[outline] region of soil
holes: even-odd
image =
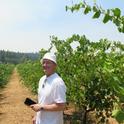
[[[24,101],[26,97],[31,97],[29,98],[35,99],[36,97],[21,83],[20,79],[19,74],[18,74],[16,69],[15,68],[12,74],[8,83],[5,88],[1,89],[0,90],[0,124],[32,124],[32,118],[35,113],[34,112],[32,109],[24,104]]]

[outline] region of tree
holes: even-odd
[[[124,66],[123,67],[124,59],[123,53],[124,49],[124,45],[120,43],[116,42],[112,43],[106,39],[102,39],[98,42],[90,42],[85,36],[73,35],[73,36],[69,38],[66,40],[60,40],[56,37],[53,36],[51,40],[57,51],[56,53],[57,55],[58,71],[61,75],[64,80],[65,80],[67,87],[67,101],[72,103],[76,106],[78,113],[82,113],[80,118],[83,122],[83,124],[89,124],[88,119],[88,113],[93,111],[96,113],[96,117],[97,117],[100,124],[105,123],[106,123],[107,119],[108,118],[112,116],[112,112],[115,106],[115,103],[120,105],[120,103],[124,101],[124,90],[123,86],[124,82],[124,72],[123,74]],[[76,49],[73,49],[70,45],[75,42],[79,44]]]
[[[85,0],[77,4],[70,6],[72,7],[66,6],[66,11],[69,10],[71,10],[71,12],[78,11],[81,9],[83,9],[83,12],[85,15],[91,12],[93,12],[93,16],[92,17],[93,19],[100,18],[101,15],[103,15],[103,23],[107,23],[109,21],[113,22],[117,27],[119,32],[120,32],[124,33],[124,16],[122,15],[121,14],[121,10],[118,8],[109,9],[105,10],[100,6],[99,7],[95,1],[93,6],[88,5]]]

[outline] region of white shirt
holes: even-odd
[[[44,105],[56,103],[65,103],[66,101],[66,87],[63,80],[61,78],[57,73],[56,73],[52,74],[52,75],[48,77],[44,76],[40,79],[39,83],[38,94],[38,103],[40,103]],[[63,124],[63,111],[46,111],[40,110],[42,111],[37,112],[36,123],[37,124]]]

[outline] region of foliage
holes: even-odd
[[[76,110],[84,113],[81,118],[82,119],[84,124],[88,123],[87,120],[87,116],[90,111],[95,111],[96,115],[96,119],[97,117],[99,121],[98,123],[106,123],[108,117],[112,116],[112,112],[115,106],[115,103],[120,105],[120,103],[124,102],[124,66],[124,45],[118,42],[111,42],[106,39],[102,39],[98,42],[90,42],[85,36],[73,35],[73,36],[65,40],[59,40],[57,37],[53,36],[51,38],[51,45],[50,49],[47,50],[41,49],[40,53],[41,57],[48,51],[51,51],[52,47],[56,47],[56,53],[58,66],[57,71],[64,80],[66,84],[67,88],[67,102],[72,103],[76,106]],[[18,70],[24,82],[28,87],[32,87],[32,92],[33,90],[36,94],[38,83],[40,78],[43,74],[43,72],[41,68],[40,61],[32,62],[33,61],[28,61],[26,62],[18,65]],[[77,48],[73,48],[73,43],[77,44]]]
[[[113,114],[114,119],[115,117],[116,119],[119,123],[123,123],[124,121],[124,111],[123,111],[119,109],[115,110],[114,109],[112,116]]]
[[[10,74],[11,74],[14,67],[14,65],[10,64],[0,64],[0,87],[3,87],[7,82],[10,76]]]
[[[18,71],[21,76],[23,82],[27,87],[31,88],[31,90],[35,93],[37,93],[37,89],[39,80],[42,75],[43,75],[43,70],[42,72],[41,66],[39,61],[27,61],[24,63],[20,64],[19,63],[17,67]]]
[[[97,5],[96,2],[95,2],[93,6],[88,5],[85,0],[81,2],[70,7],[68,6],[66,6],[66,11],[69,10],[71,10],[71,12],[78,11],[81,9],[83,9],[83,12],[85,15],[91,12],[93,12],[93,16],[92,17],[93,19],[100,18],[101,15],[103,15],[103,23],[107,23],[109,21],[113,22],[117,27],[119,32],[120,32],[124,33],[124,16],[121,15],[121,10],[118,8],[104,10],[102,7]]]
[[[56,52],[58,59],[57,58],[58,68],[58,72],[59,72],[66,83],[67,87],[67,101],[73,102],[77,108],[81,111],[85,110],[85,114],[83,118],[85,124],[86,122],[87,113],[93,110],[97,112],[96,113],[97,118],[101,118],[99,122],[104,122],[112,115],[112,111],[115,103],[123,102],[124,90],[123,86],[124,82],[124,64],[123,66],[124,60],[124,45],[120,43],[113,42],[113,43],[110,42],[106,39],[102,39],[98,42],[90,42],[85,36],[73,35],[72,37],[67,39],[66,41],[62,40],[60,40],[56,37],[53,36],[51,39],[53,44],[56,48],[57,52]],[[80,45],[75,49],[73,49],[71,45],[71,44],[75,42],[76,42]]]

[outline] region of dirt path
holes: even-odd
[[[35,96],[31,95],[31,93],[28,89],[23,86],[19,80],[20,80],[20,78],[16,70],[17,69],[15,69],[12,74],[9,82],[6,87],[7,88],[5,88],[1,91],[0,92],[0,124],[32,124],[32,117],[34,114],[34,113],[29,107],[25,106],[23,102],[24,102],[25,98],[28,97],[35,98]]]
[[[25,87],[21,84],[19,75],[18,74],[16,70],[17,69],[15,69],[12,74],[9,82],[6,87],[1,92],[1,88],[0,91],[0,124],[32,124],[32,117],[35,113],[28,107],[23,104],[25,103],[23,103],[26,97],[30,97],[34,99],[36,99],[36,96],[32,95],[30,91]],[[109,124],[118,124],[115,120],[111,119],[108,121],[110,121]]]

